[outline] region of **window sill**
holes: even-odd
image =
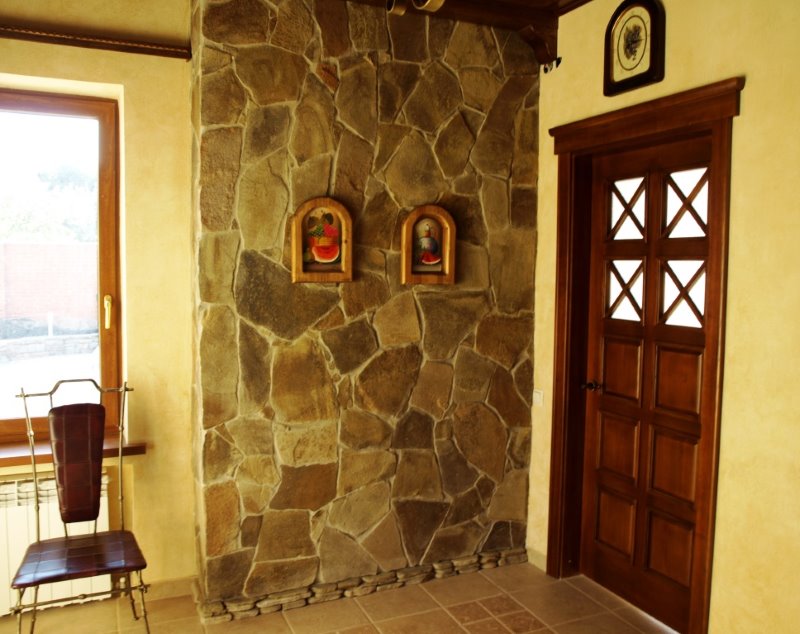
[[[27,442],[0,443],[0,467],[6,467],[24,465],[30,465],[30,450]],[[38,464],[52,463],[52,452],[49,442],[43,442],[35,444],[35,451]],[[110,458],[117,457],[119,453],[118,437],[110,437],[105,440],[103,454],[104,458]],[[146,454],[147,443],[130,443],[123,446],[122,450],[123,456],[142,455]]]

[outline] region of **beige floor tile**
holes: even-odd
[[[366,625],[358,626],[354,628],[350,628],[342,630],[337,634],[379,634],[379,630],[375,626],[370,624],[371,625]]]
[[[558,624],[600,614],[606,611],[602,606],[572,586],[563,581],[544,585],[512,593],[511,596],[532,612],[538,618],[550,627]]]
[[[96,601],[84,604],[65,607],[59,607],[42,610],[37,617],[35,630],[37,634],[62,634],[66,631],[65,624],[70,627],[75,624],[80,624],[80,634],[102,634],[117,631],[117,620],[116,603],[113,599],[103,601]],[[30,616],[26,615],[24,619],[25,628],[29,628]]]
[[[480,604],[489,611],[492,615],[497,616],[514,612],[517,612],[524,609],[524,607],[506,594],[499,595],[480,600]]]
[[[322,634],[326,632],[334,632],[357,626],[369,624],[369,620],[355,600],[349,599],[340,599],[284,612],[284,617],[295,634]]]
[[[541,570],[530,564],[525,563],[515,565],[505,566],[484,570],[478,573],[497,585],[501,588],[507,591],[515,591],[525,589],[525,588],[551,584],[557,582],[553,578],[549,577]]]
[[[622,608],[628,606],[627,602],[587,577],[580,575],[565,579],[566,582],[580,590],[605,607],[612,610]]]
[[[278,612],[268,614],[219,624],[205,626],[207,634],[291,634],[291,630],[284,618],[283,613]]]
[[[199,620],[196,604],[191,596],[185,596],[146,602],[148,620],[151,625],[180,619],[197,618]],[[121,630],[136,628],[139,623],[134,619],[128,599],[122,598],[117,600],[118,622]],[[141,617],[142,613],[141,605],[137,600],[136,605],[137,614]]]
[[[157,623],[150,622],[150,630],[151,634],[204,634],[205,630],[198,617],[190,617],[181,619]],[[141,621],[131,628],[124,627],[120,627],[119,632],[122,634],[146,634],[146,628]]]
[[[479,574],[473,573],[432,581],[421,586],[438,602],[444,607],[498,595],[497,587]]]
[[[407,615],[431,610],[439,607],[428,594],[417,585],[413,585],[397,589],[372,594],[357,599],[358,603],[371,620],[380,621]]]
[[[447,608],[448,611],[455,620],[462,624],[488,619],[492,616],[479,602],[470,602],[452,606]]]
[[[524,610],[519,612],[501,615],[496,618],[501,622],[514,634],[526,634],[532,632],[540,632],[546,627],[543,623],[534,617],[530,612]]]
[[[557,634],[637,634],[638,630],[621,619],[609,613],[605,613],[595,616],[586,618],[555,626],[554,629]]]
[[[15,634],[17,630],[16,629],[16,618],[11,615],[8,616],[0,617],[0,634]]]
[[[493,618],[490,619],[464,625],[468,632],[472,634],[508,634],[509,630],[498,621]]]
[[[382,634],[447,634],[462,633],[464,629],[442,609],[437,609],[429,612],[407,616],[380,622],[377,626]]]

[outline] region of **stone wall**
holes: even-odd
[[[524,544],[531,428],[533,288],[535,249],[538,70],[531,51],[515,34],[416,15],[389,18],[379,8],[336,0],[198,0],[194,11],[197,208],[197,479],[200,511],[198,519],[203,601],[241,605],[316,587],[498,551],[518,552]],[[289,239],[291,214],[303,201],[329,195],[347,206],[354,220],[354,282],[339,284],[291,284]],[[454,216],[458,234],[455,286],[400,286],[400,225],[415,205],[438,203]]]

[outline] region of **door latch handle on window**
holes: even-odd
[[[602,388],[602,384],[595,381],[589,381],[589,382],[581,384],[580,388],[592,391],[597,391]]]
[[[111,327],[111,315],[113,300],[111,294],[106,294],[103,299],[104,313],[104,328],[108,331]]]

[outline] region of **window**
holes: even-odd
[[[112,100],[41,93],[0,90],[0,387],[0,444],[24,439],[24,409],[16,395],[22,387],[29,393],[49,391],[57,379],[92,378],[104,386],[117,386],[120,380],[118,217],[118,105]],[[38,433],[46,429],[47,398],[43,398],[32,412]],[[107,425],[115,423],[116,403],[107,401]],[[94,388],[84,396],[72,393],[69,397],[96,401]]]

